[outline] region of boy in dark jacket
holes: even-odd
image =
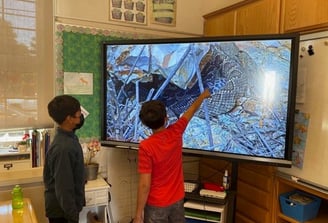
[[[85,204],[85,184],[84,165],[83,152],[77,136],[75,134],[75,130],[82,126],[84,120],[79,101],[73,97],[68,95],[62,95],[54,98],[48,105],[48,112],[50,116],[58,125],[56,134],[51,144],[46,156],[43,174],[43,178],[45,189],[45,203],[46,215],[49,219],[49,223],[79,223],[79,213]]]

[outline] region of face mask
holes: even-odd
[[[81,114],[80,119],[79,125],[78,123],[73,130],[74,131],[78,130],[79,129],[83,126],[84,122],[84,116],[85,115]]]

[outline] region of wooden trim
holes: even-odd
[[[285,16],[285,10],[286,12],[285,5],[285,1],[287,0],[281,0],[280,5],[280,14],[279,18],[280,16],[279,23],[279,33],[284,33],[285,18],[284,14]]]
[[[245,5],[255,2],[256,1],[260,1],[258,0],[246,0],[239,2],[230,6],[220,9],[219,9],[215,11],[204,15],[203,17],[204,19],[208,19],[208,18],[217,14],[225,13],[226,12],[236,9]]]
[[[324,23],[320,24],[311,26],[303,27],[292,29],[286,30],[282,30],[283,33],[290,33],[299,32],[301,34],[308,34],[317,32],[326,31],[328,30],[328,23]],[[285,27],[281,28],[284,29],[284,28]]]
[[[324,192],[318,190],[304,185],[291,180],[292,179],[287,179],[283,177],[279,176],[278,177],[279,187],[281,187],[280,184],[286,185],[293,188],[298,189],[316,196],[320,197],[324,199],[328,199],[328,194]],[[284,192],[286,191],[278,191],[278,193]]]

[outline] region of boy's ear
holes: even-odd
[[[64,121],[67,121],[72,122],[73,118],[72,116],[68,115],[67,115]]]
[[[167,115],[165,118],[164,126],[167,126],[169,118],[168,117]]]

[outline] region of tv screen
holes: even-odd
[[[168,124],[176,121],[180,116],[204,89],[208,88],[212,96],[203,103],[188,125],[183,137],[183,152],[209,156],[219,156],[223,158],[261,162],[282,166],[290,166],[293,134],[293,127],[297,74],[299,36],[295,34],[278,34],[274,35],[165,39],[128,40],[105,42],[103,46],[103,84],[102,145],[123,148],[138,149],[138,143],[152,134],[151,130],[146,128],[139,119],[139,111],[143,102],[155,99],[163,101],[166,105],[169,120]]]

